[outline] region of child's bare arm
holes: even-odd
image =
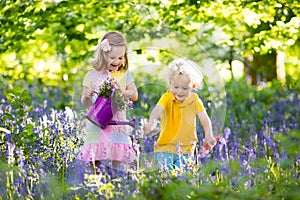
[[[155,122],[158,118],[160,118],[161,115],[163,111],[163,107],[159,106],[161,105],[156,105],[153,109],[150,114],[149,121],[145,124],[144,128],[145,134],[147,134],[151,132],[153,128],[152,127]]]
[[[211,120],[210,119],[206,112],[207,111],[203,111],[198,113],[197,114],[202,126],[203,126],[204,131],[205,135],[205,139],[206,143],[210,146],[214,146],[216,143],[216,141],[213,135]]]

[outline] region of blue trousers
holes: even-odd
[[[156,152],[156,158],[160,167],[166,167],[169,169],[173,169],[177,167],[179,168],[186,164],[188,159],[191,156],[188,154],[178,155],[178,154],[162,152]]]

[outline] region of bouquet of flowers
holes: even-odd
[[[132,109],[132,103],[129,99],[125,99],[123,95],[122,97],[122,92],[120,88],[118,86],[117,82],[113,79],[109,77],[103,81],[99,88],[98,92],[98,96],[101,96],[105,98],[109,98],[112,94],[112,102],[114,106],[117,110],[123,110],[126,108]]]

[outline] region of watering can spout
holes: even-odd
[[[133,128],[135,128],[136,120],[137,119],[133,119],[129,121],[119,121],[111,120],[109,123],[109,125],[128,125],[132,127]]]
[[[133,119],[129,121],[128,120],[128,125],[132,127],[133,128],[135,128],[136,121],[137,120]]]

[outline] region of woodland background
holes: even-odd
[[[300,39],[300,6],[297,0],[202,0],[157,0],[107,1],[85,0],[0,0],[0,199],[186,199],[299,199],[300,156],[299,152],[300,132],[299,128],[300,120]],[[85,113],[80,104],[81,86],[84,73],[91,68],[89,62],[100,39],[108,31],[118,31],[126,37],[129,49],[129,67],[139,91],[139,99],[128,113],[128,117],[143,121],[149,116],[149,111],[166,88],[164,71],[171,60],[177,57],[184,57],[193,61],[203,75],[203,89],[195,91],[201,98],[213,122],[214,134],[220,136],[221,140],[206,158],[195,157],[194,163],[182,169],[168,171],[152,166],[153,144],[157,137],[143,137],[142,126],[137,126],[132,132],[133,147],[139,158],[128,172],[122,171],[117,178],[111,176],[109,169],[98,175],[88,173],[86,166],[78,162],[77,155],[83,143],[85,122],[83,118]],[[203,146],[203,129],[198,125],[197,132],[199,141],[197,149]]]
[[[40,1],[19,1],[1,1],[0,58],[0,69],[1,79],[8,83],[24,80],[28,87],[42,87],[47,94],[47,87],[58,87],[60,94],[56,102],[57,106],[62,107],[70,103],[64,100],[73,92],[73,86],[77,76],[81,71],[89,66],[89,61],[94,54],[95,47],[105,32],[115,30],[124,34],[128,42],[129,48],[138,55],[144,54],[146,60],[136,64],[139,66],[159,61],[161,65],[166,66],[173,55],[185,57],[201,65],[204,59],[212,58],[219,70],[227,71],[234,78],[234,68],[242,69],[244,77],[247,77],[249,83],[255,85],[262,81],[266,82],[277,79],[283,82],[287,79],[295,81],[299,78],[299,8],[297,1],[288,0],[284,1],[277,0],[263,1],[182,1],[178,0],[162,1],[106,1],[102,2],[90,0],[80,1],[52,1],[48,0]],[[147,54],[144,50],[155,47],[158,51],[155,57]],[[50,93],[49,99],[53,98]]]

